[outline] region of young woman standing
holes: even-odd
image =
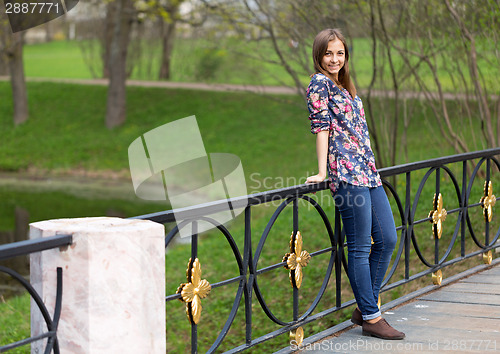
[[[351,321],[362,326],[363,334],[386,339],[403,339],[405,334],[393,328],[381,317],[381,313],[377,305],[380,288],[397,241],[397,235],[391,209],[375,164],[375,158],[370,145],[370,140],[363,106],[349,75],[349,53],[344,37],[338,29],[327,29],[320,32],[316,37],[313,44],[313,58],[316,73],[312,77],[307,90],[307,99],[312,133],[317,134],[316,145],[319,173],[307,178],[307,183],[322,182],[328,174],[332,195],[340,211],[345,232],[348,251],[348,275],[358,307],[354,311]]]

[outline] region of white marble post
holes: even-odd
[[[165,250],[163,225],[149,221],[102,217],[92,218],[62,219],[37,222],[30,225],[30,239],[53,236],[57,234],[73,234],[73,244],[65,249],[54,249],[32,254],[30,259],[31,271],[31,282],[42,298],[52,316],[54,309],[56,290],[56,267],[63,267],[63,286],[62,309],[58,330],[58,337],[61,353],[159,353],[164,354],[166,350],[165,335]],[[31,321],[31,330],[33,336],[47,331],[42,315],[32,300]],[[47,340],[32,343],[32,353],[42,353]]]

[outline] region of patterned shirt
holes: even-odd
[[[324,130],[329,130],[328,165],[328,172],[330,183],[330,188],[333,194],[338,188],[340,180],[355,186],[376,187],[383,184],[375,166],[375,158],[370,145],[370,140],[364,111],[361,99],[357,96],[353,99],[347,90],[338,88],[331,80],[321,73],[317,73],[312,78],[306,92],[311,126],[311,132],[315,134]]]

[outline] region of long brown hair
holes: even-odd
[[[312,51],[315,73],[321,73],[330,78],[339,86],[346,88],[353,98],[356,97],[357,92],[355,87],[350,78],[348,60],[349,62],[349,52],[347,44],[344,37],[339,29],[325,29],[317,34],[314,40]],[[328,47],[328,43],[337,39],[343,43],[345,51],[345,60],[344,65],[340,70],[338,76],[338,81],[331,77],[327,71],[321,67],[321,63]]]

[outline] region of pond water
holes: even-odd
[[[135,196],[131,181],[124,179],[92,179],[83,177],[73,178],[37,178],[8,174],[0,175],[0,245],[27,239],[29,231],[29,223],[50,219],[104,216],[131,217],[170,209],[166,202],[154,202],[141,200]],[[0,261],[0,265],[6,266],[29,278],[29,256],[24,256],[4,261]],[[0,299],[12,296],[20,291],[19,286],[6,274],[0,272]]]

